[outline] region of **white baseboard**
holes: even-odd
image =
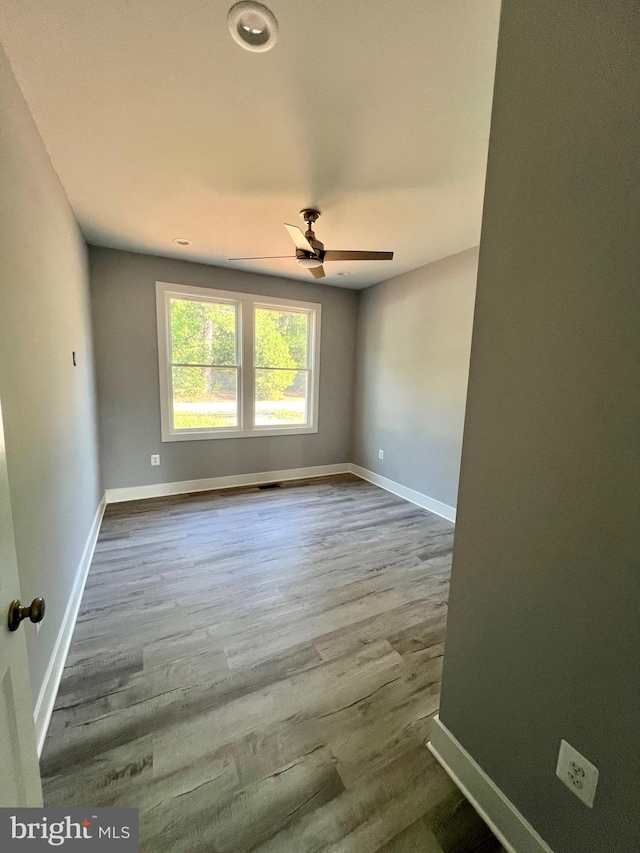
[[[119,488],[106,489],[106,504],[183,494],[193,492],[215,490],[246,486],[252,486],[266,483],[328,476],[334,474],[351,473],[448,520],[455,521],[456,513],[455,508],[352,463],[339,463],[328,465],[237,475]]]
[[[106,498],[104,495],[97,509],[83,552],[65,613],[36,704],[34,714],[38,751],[39,757],[42,751],[74,630],[87,578],[106,505]]]
[[[363,479],[400,497],[450,521],[455,522],[456,516],[456,508],[400,484],[385,477],[365,469],[353,463],[350,467],[351,472]]]
[[[352,472],[350,462],[311,467],[210,478],[134,487],[106,489],[106,500],[108,504],[126,501],[137,500],[195,492],[224,489],[242,486],[251,486],[274,482],[320,477],[336,474]]]
[[[435,757],[493,832],[509,853],[554,853],[551,849],[505,795],[495,784],[440,720],[437,715],[432,722],[431,741],[426,745]]]

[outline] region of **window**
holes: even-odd
[[[162,440],[166,441],[311,433],[318,430],[319,351],[321,306],[317,304],[158,282],[156,286],[160,377]]]

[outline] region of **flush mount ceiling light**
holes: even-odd
[[[310,269],[315,269],[322,266],[322,259],[314,256],[309,253],[300,252],[300,253],[296,255],[296,261],[299,266]]]
[[[252,0],[244,0],[233,5],[228,14],[228,27],[233,38],[242,48],[255,52],[265,52],[269,50],[275,45],[278,35],[278,23],[272,12],[265,6]]]
[[[191,241],[185,238],[173,238],[173,243],[178,245],[181,246],[189,246],[191,245]]]

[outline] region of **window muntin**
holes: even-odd
[[[166,441],[312,433],[318,431],[320,324],[321,308],[318,304],[159,282],[156,286],[161,404],[162,441]]]

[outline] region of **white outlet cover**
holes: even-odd
[[[384,457],[384,450],[380,449],[379,450],[379,459],[383,459]]]
[[[154,466],[159,466],[160,464],[160,456],[158,455],[151,455],[151,465]]]
[[[599,775],[598,769],[566,741],[561,740],[556,773],[557,777],[589,808],[593,807]]]

